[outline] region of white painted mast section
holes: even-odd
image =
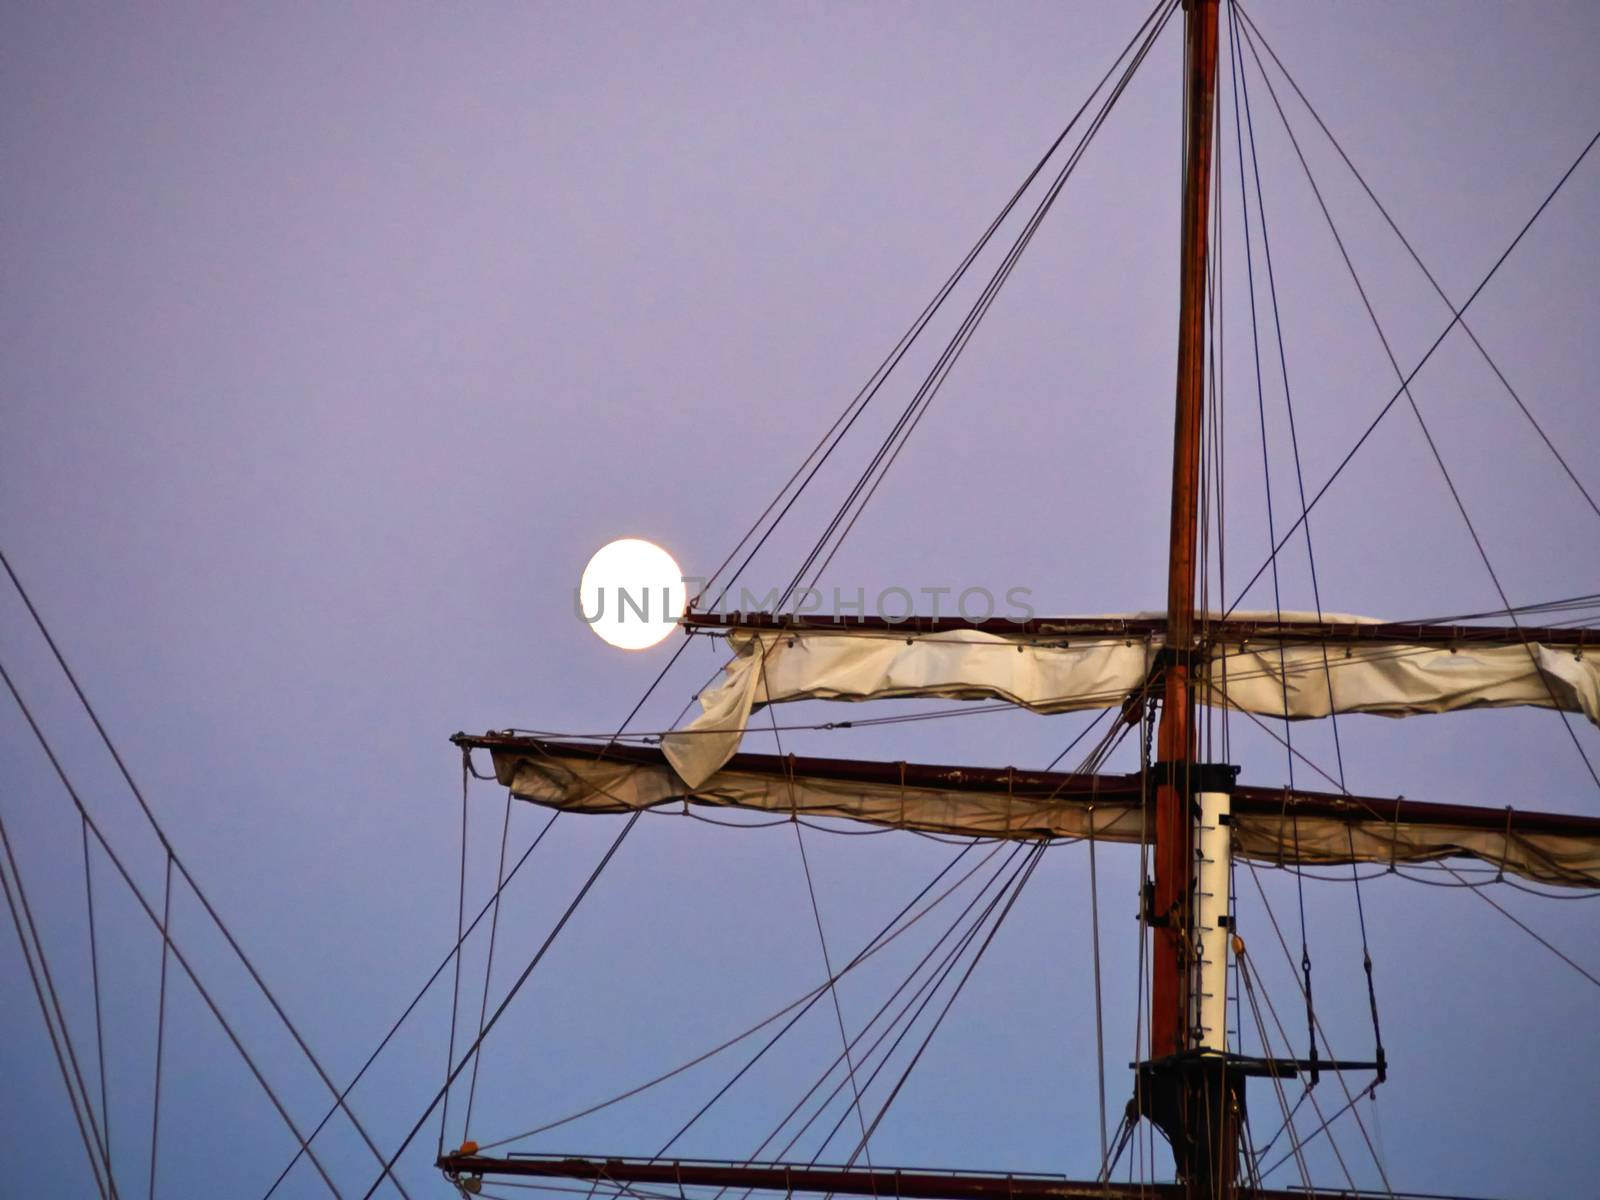
[[[1195,850],[1194,955],[1191,995],[1191,1019],[1195,1047],[1203,1052],[1227,1052],[1228,951],[1231,933],[1229,907],[1231,891],[1231,795],[1225,792],[1201,792],[1194,797],[1200,811],[1196,820]]]

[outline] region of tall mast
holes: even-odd
[[[1151,1053],[1158,1058],[1188,1049],[1183,1014],[1186,1006],[1182,916],[1188,905],[1192,867],[1191,823],[1185,792],[1195,746],[1189,651],[1193,646],[1198,524],[1200,438],[1205,360],[1205,290],[1208,256],[1208,226],[1217,45],[1217,0],[1186,0],[1186,165],[1182,200],[1180,298],[1167,617],[1167,656],[1157,758],[1169,773],[1158,786],[1155,838],[1155,914],[1172,918],[1156,928],[1151,1017]]]
[[[1150,1020],[1150,1062],[1143,1073],[1141,1106],[1171,1140],[1180,1180],[1191,1197],[1227,1196],[1233,1192],[1238,1131],[1243,1105],[1242,1080],[1227,1079],[1225,1033],[1202,1035],[1191,1002],[1197,946],[1197,848],[1209,852],[1219,804],[1226,811],[1226,796],[1217,794],[1219,771],[1196,765],[1192,694],[1202,413],[1205,372],[1205,310],[1218,30],[1218,0],[1185,0],[1185,164],[1181,216],[1180,295],[1164,692],[1158,737],[1153,900],[1148,913],[1154,933]],[[1206,847],[1196,836],[1202,799],[1208,813]]]

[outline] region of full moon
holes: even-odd
[[[680,567],[667,551],[648,541],[628,537],[609,542],[594,554],[583,571],[578,591],[578,616],[603,640],[616,647],[635,650],[657,645],[672,632],[687,603]]]

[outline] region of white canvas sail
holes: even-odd
[[[701,694],[702,714],[684,730],[663,737],[663,750],[686,784],[699,787],[738,750],[753,711],[766,704],[811,699],[862,701],[891,698],[1000,699],[1044,714],[1116,706],[1145,687],[1165,641],[1158,633],[1053,638],[973,629],[925,631],[805,628],[792,630],[735,628],[727,638],[734,652],[719,682]],[[1244,640],[1215,640],[1197,679],[1197,699],[1210,705],[1292,720],[1319,718],[1338,712],[1396,717],[1480,707],[1529,706],[1573,711],[1600,725],[1600,656],[1567,646],[1475,639],[1457,645],[1383,640],[1318,641],[1257,635]],[[1285,624],[1310,617],[1284,615]]]
[[[688,787],[658,752],[631,747],[595,747],[519,738],[490,741],[497,778],[518,797],[557,809],[591,813],[621,812],[679,804],[749,809],[800,819],[837,818],[932,834],[1001,839],[1095,839],[1134,844],[1149,836],[1143,803],[1154,786],[1136,776],[1066,776],[998,770],[741,755],[698,786]],[[1277,865],[1314,867],[1356,863],[1397,865],[1457,857],[1475,858],[1509,874],[1547,885],[1600,887],[1600,820],[1275,789],[1241,788],[1233,803],[1234,852],[1242,857]]]

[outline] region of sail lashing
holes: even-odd
[[[688,787],[658,748],[573,742],[506,734],[456,735],[460,746],[489,751],[498,781],[518,798],[555,809],[586,813],[621,813],[678,806],[753,810],[782,818],[853,821],[933,835],[1018,840],[1094,838],[1102,842],[1137,844],[1151,835],[1146,812],[1157,782],[1151,774],[1077,774],[739,753],[700,786]],[[1449,858],[1471,858],[1504,873],[1543,885],[1600,888],[1600,818],[1269,787],[1237,785],[1231,795],[1229,827],[1233,855],[1271,866],[1311,869],[1359,863],[1399,868]]]
[[[663,737],[665,755],[690,788],[704,784],[735,754],[753,712],[768,704],[813,699],[857,702],[893,698],[995,699],[1045,714],[1114,707],[1147,690],[1162,661],[1166,635],[1152,617],[1068,618],[1008,628],[1004,623],[945,621],[921,628],[857,621],[793,624],[690,618],[691,626],[723,628],[733,652],[720,681],[700,694],[701,714],[687,728]],[[1360,713],[1396,717],[1484,707],[1532,706],[1578,713],[1600,725],[1600,655],[1583,652],[1587,630],[1401,626],[1356,617],[1331,622],[1300,613],[1202,622],[1207,642],[1192,684],[1197,702],[1263,716],[1296,720]]]

